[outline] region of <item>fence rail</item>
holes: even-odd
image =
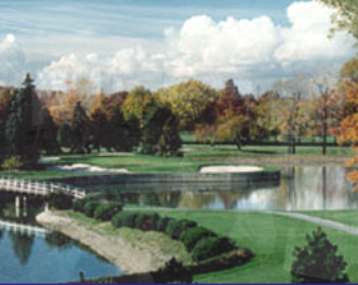
[[[86,192],[76,187],[71,186],[66,184],[43,181],[23,180],[15,178],[9,177],[0,177],[0,190],[4,191],[20,193],[36,195],[46,196],[52,193],[57,193],[61,192],[66,193],[78,199],[82,199],[86,196]]]

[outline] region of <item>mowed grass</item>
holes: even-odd
[[[317,217],[334,221],[342,223],[351,226],[358,227],[358,210],[339,210],[337,211],[305,211],[300,213],[304,214],[309,215]],[[358,242],[358,237],[357,240]]]
[[[223,236],[228,236],[236,241],[237,245],[251,249],[256,255],[250,262],[242,266],[231,269],[218,272],[203,274],[195,276],[195,281],[199,283],[290,283],[290,271],[293,260],[293,253],[295,246],[301,246],[305,244],[305,235],[318,228],[316,225],[286,217],[278,216],[265,213],[247,212],[234,212],[220,211],[198,210],[193,211],[157,209],[160,214],[178,218],[184,218],[197,221],[198,224],[208,228]],[[352,282],[358,282],[358,238],[347,234],[326,228],[323,229],[328,235],[329,240],[339,246],[339,253],[343,255],[348,265],[348,273]]]

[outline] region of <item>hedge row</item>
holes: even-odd
[[[122,206],[118,203],[101,203],[97,200],[94,198],[87,198],[85,199],[79,199],[75,200],[72,207],[74,211],[83,213],[84,214],[88,217],[94,218],[101,221],[111,221],[113,217],[113,216],[122,211]]]
[[[199,261],[214,257],[230,251],[236,248],[235,244],[229,239],[225,237],[219,237],[213,232],[205,228],[198,226],[197,223],[189,220],[177,220],[167,217],[161,217],[156,213],[118,212],[111,220],[112,225],[116,228],[124,227],[135,228],[145,231],[157,231],[162,232],[171,237],[172,239],[181,241],[192,255],[193,260]]]
[[[220,237],[213,232],[203,227],[198,226],[196,222],[184,219],[178,220],[168,217],[160,217],[157,213],[145,212],[122,211],[121,205],[117,203],[101,203],[95,198],[90,197],[80,200],[75,200],[73,204],[73,210],[84,214],[88,217],[103,221],[111,221],[114,228],[126,227],[139,229],[145,231],[158,231],[163,233],[175,240],[181,241],[192,255],[193,261],[199,261],[214,257],[230,251],[236,248],[235,244],[229,239],[225,237]]]

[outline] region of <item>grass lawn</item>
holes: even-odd
[[[340,210],[338,211],[305,211],[300,213],[304,214],[309,215],[325,219],[331,220],[342,223],[348,225],[358,227],[358,210]]]
[[[318,227],[309,223],[285,217],[262,213],[250,212],[232,212],[203,210],[185,211],[177,211],[162,209],[157,209],[161,214],[177,218],[185,218],[197,221],[201,225],[213,230],[219,234],[228,236],[235,240],[239,246],[246,247],[252,250],[257,256],[246,265],[232,269],[219,272],[203,274],[195,276],[195,281],[199,283],[290,283],[290,271],[293,260],[293,251],[295,246],[300,246],[305,244],[305,235]],[[330,240],[339,246],[339,251],[344,257],[349,266],[348,273],[352,282],[358,282],[358,241],[357,237],[326,228],[324,228]]]

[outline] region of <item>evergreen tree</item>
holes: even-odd
[[[90,146],[92,129],[91,123],[84,109],[81,104],[81,102],[77,102],[74,110],[71,129],[71,138],[72,136],[71,145],[71,153],[80,153],[82,154],[91,152]]]
[[[106,146],[106,142],[107,138],[110,134],[108,132],[108,122],[105,113],[100,109],[96,109],[92,114],[91,119],[93,129],[93,146],[99,153],[102,146]]]
[[[318,230],[314,232],[312,236],[307,235],[307,245],[302,249],[297,247],[294,252],[296,259],[293,264],[291,272],[292,278],[292,283],[297,284],[306,284],[329,283],[346,283],[350,280],[345,272],[346,265],[347,265],[342,256],[337,255],[338,248],[331,243],[327,238],[326,234],[319,228]]]
[[[58,128],[52,118],[47,108],[45,106],[42,111],[43,119],[44,117],[44,122],[43,126],[41,130],[40,143],[40,147],[45,150],[49,154],[58,154],[62,152],[60,147],[57,141],[57,136]]]
[[[182,155],[179,151],[181,145],[181,140],[178,131],[179,124],[177,118],[171,111],[169,108],[161,106],[152,105],[146,109],[146,113],[144,117],[144,122],[141,139],[138,151],[143,154],[154,154],[160,156],[180,156]]]
[[[19,156],[24,166],[27,167],[36,164],[39,156],[38,145],[39,132],[42,124],[42,116],[41,107],[35,91],[35,87],[29,74],[27,74],[22,88],[17,93],[11,103],[10,111],[7,118],[6,125],[6,130],[7,152],[8,156]]]

